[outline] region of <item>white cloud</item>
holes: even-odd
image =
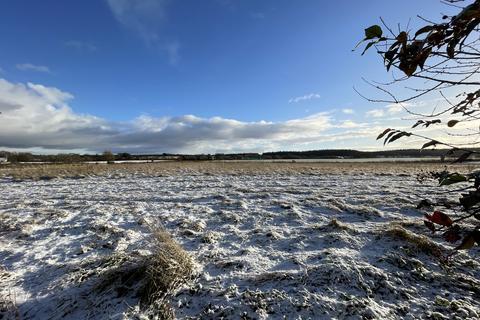
[[[384,107],[386,108],[388,113],[391,114],[396,114],[401,112],[408,108],[410,108],[416,106],[415,104],[411,103],[393,103],[395,104],[390,104]]]
[[[65,46],[81,51],[93,52],[97,50],[97,48],[94,44],[87,42],[75,40],[72,40],[65,42]]]
[[[368,124],[362,123],[358,123],[352,120],[345,120],[338,126],[341,128],[357,128],[364,127]]]
[[[268,145],[277,145],[298,139],[315,137],[333,127],[332,120],[328,114],[322,113],[303,118],[280,122],[246,122],[218,117],[204,118],[192,115],[156,118],[145,116],[123,123],[116,123],[93,116],[75,113],[67,104],[74,96],[57,88],[30,83],[13,83],[0,78],[0,110],[3,114],[0,118],[0,147],[16,148],[71,149],[88,149],[94,151],[100,151],[104,149],[140,151],[198,152],[211,151],[212,147],[228,149],[243,148],[256,148]]]
[[[364,124],[358,124],[350,120],[337,122],[330,113],[318,113],[306,117],[277,122],[265,121],[257,121],[249,122],[219,117],[205,118],[193,115],[188,115],[173,117],[151,117],[145,115],[122,123],[110,121],[90,115],[76,113],[67,105],[74,95],[56,88],[30,83],[13,83],[0,78],[0,148],[45,150],[87,150],[97,152],[107,149],[118,151],[141,152],[180,152],[191,153],[231,151],[254,151],[319,148],[318,143],[348,138],[343,131],[358,128],[363,130]]]
[[[409,108],[417,106],[417,104],[409,103],[395,103],[393,104],[389,104],[384,107],[385,108],[379,109],[373,109],[366,112],[366,116],[370,117],[379,118],[389,115],[392,115],[397,114],[403,112],[407,108]]]
[[[317,93],[312,93],[296,97],[289,99],[289,103],[297,103],[302,101],[313,100],[311,99],[316,99],[320,98],[320,95]]]
[[[307,150],[338,147],[338,142],[343,142],[342,146],[359,149],[376,144],[382,149],[382,142],[375,142],[375,137],[386,128],[408,129],[411,123],[381,118],[363,123],[358,123],[352,120],[337,121],[333,116],[334,112],[323,112],[300,118],[277,122],[267,121],[243,121],[218,117],[206,118],[193,115],[186,115],[174,117],[153,117],[145,115],[123,122],[116,122],[90,115],[76,113],[69,107],[69,102],[74,98],[72,94],[53,87],[30,83],[13,83],[0,78],[0,149],[6,148],[20,150],[39,150],[43,152],[84,150],[98,153],[108,148],[114,151],[141,152],[210,153],[219,152],[261,152],[271,150]],[[433,137],[445,137],[442,127],[418,128],[422,134]],[[413,147],[420,143],[409,139],[397,141],[389,147]],[[468,127],[457,126],[464,132],[474,126],[478,126],[479,123],[470,122]],[[375,115],[385,113],[386,108],[368,111]]]
[[[355,112],[353,109],[349,108],[344,108],[346,109],[342,109],[342,112],[345,114],[354,114]]]
[[[2,112],[0,119],[0,145],[6,147],[28,148],[33,147],[55,148],[55,147],[68,149],[81,144],[86,145],[89,138],[95,143],[97,134],[107,130],[108,124],[103,120],[93,116],[75,114],[67,104],[68,100],[73,99],[72,95],[55,88],[30,83],[24,84],[15,84],[0,78],[0,108]]]
[[[18,64],[17,63],[16,68],[22,71],[31,71],[47,73],[51,73],[50,69],[46,66],[40,65],[36,65],[29,63],[24,63],[22,64]]]
[[[366,116],[369,117],[379,118],[384,116],[385,115],[385,111],[382,109],[373,109],[366,112]]]

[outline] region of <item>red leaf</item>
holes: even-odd
[[[435,211],[432,215],[425,214],[425,217],[432,222],[440,225],[450,227],[453,223],[453,222],[449,216],[439,211]]]

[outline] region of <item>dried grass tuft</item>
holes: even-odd
[[[320,225],[321,224],[316,224],[312,225],[312,229],[320,231],[328,232],[329,231],[341,230],[351,232],[355,232],[355,230],[347,224],[339,221],[337,219],[333,218],[328,224]]]
[[[153,245],[151,254],[147,256],[133,255],[114,255],[106,262],[102,263],[103,267],[106,263],[113,266],[108,271],[99,273],[101,280],[95,289],[103,293],[116,292],[117,298],[135,292],[139,299],[139,311],[151,318],[160,319],[174,319],[174,312],[168,300],[181,285],[185,284],[194,274],[194,262],[188,253],[170,235],[165,229],[157,227],[151,227]]]
[[[163,299],[174,291],[183,284],[193,277],[194,269],[194,264],[192,259],[188,253],[174,240],[166,230],[158,227],[152,230],[154,245],[154,250],[153,254],[147,261],[145,284],[141,293],[141,300],[142,304],[152,304],[154,301]]]
[[[384,233],[388,236],[405,241],[414,246],[415,248],[424,253],[438,258],[443,256],[443,251],[440,246],[435,243],[427,237],[423,235],[418,235],[404,228],[397,224],[392,224]]]
[[[352,229],[346,224],[341,222],[334,218],[329,222],[328,226],[335,229],[350,231]]]

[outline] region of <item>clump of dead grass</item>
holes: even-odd
[[[334,218],[329,222],[328,226],[335,229],[350,231],[352,229],[346,224],[341,222]]]
[[[145,285],[142,290],[141,301],[148,304],[152,303],[153,301],[161,299],[170,294],[176,289],[189,280],[194,275],[194,264],[192,259],[188,253],[183,249],[181,245],[177,243],[165,229],[158,227],[152,230],[153,235],[154,249],[152,256],[147,261]]]
[[[101,280],[96,289],[101,292],[116,292],[118,298],[134,291],[139,299],[139,311],[147,315],[156,319],[174,319],[174,314],[173,309],[169,303],[169,299],[175,292],[179,288],[189,280],[193,278],[194,272],[194,264],[193,260],[187,252],[172,237],[165,229],[157,227],[153,228],[150,226],[152,234],[152,249],[150,255],[142,256],[134,255],[130,257],[123,255],[113,258],[115,267],[111,268],[108,272],[104,272],[101,276]]]
[[[443,256],[443,252],[442,248],[426,236],[422,235],[418,235],[404,228],[398,224],[393,223],[383,233],[384,235],[407,242],[421,252],[439,258]]]
[[[322,225],[320,224],[314,224],[312,225],[312,229],[320,231],[326,231],[337,230],[342,231],[355,232],[355,230],[347,224],[337,220],[338,219],[334,218],[327,224]]]

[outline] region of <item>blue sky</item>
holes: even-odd
[[[379,21],[379,15],[392,24],[406,23],[410,17],[414,26],[421,24],[415,17],[418,12],[437,21],[442,12],[452,10],[436,0],[408,1],[346,1],[340,2],[313,0],[296,1],[278,0],[95,0],[73,1],[51,0],[35,1],[18,0],[0,2],[0,20],[5,27],[0,29],[0,110],[3,103],[3,128],[0,134],[0,148],[33,150],[42,152],[73,151],[97,152],[106,149],[137,152],[229,152],[342,148],[369,149],[382,147],[374,139],[374,135],[389,122],[400,123],[401,116],[391,106],[373,105],[357,95],[351,87],[358,86],[368,94],[371,89],[362,85],[361,77],[380,80],[388,79],[380,59],[372,52],[364,56],[351,50],[362,37],[364,28]]]

